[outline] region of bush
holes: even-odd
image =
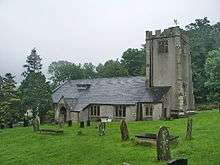
[[[201,111],[210,110],[219,109],[220,107],[220,105],[216,104],[205,104],[201,105],[197,105],[196,107],[196,110]]]

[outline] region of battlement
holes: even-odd
[[[171,27],[167,29],[162,30],[164,31],[159,30],[155,30],[154,34],[152,31],[146,31],[146,40],[150,40],[160,38],[168,38],[178,36],[180,36],[183,31],[179,26],[175,26],[177,27]]]

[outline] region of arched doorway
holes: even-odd
[[[65,107],[61,107],[60,110],[60,119],[64,121],[62,122],[66,122],[67,112]]]

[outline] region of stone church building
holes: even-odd
[[[74,80],[66,81],[55,89],[52,96],[55,109],[55,120],[62,120],[67,121],[71,120],[75,122],[91,120],[96,120],[100,118],[108,118],[114,121],[123,119],[130,120],[155,120],[167,118],[174,114],[194,109],[194,102],[192,78],[191,62],[190,47],[189,49],[188,38],[184,31],[177,26],[166,29],[162,32],[160,30],[156,30],[154,35],[151,31],[146,31],[146,42],[145,46],[146,54],[146,77],[127,77],[105,78]]]

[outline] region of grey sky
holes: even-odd
[[[0,0],[0,73],[1,75],[7,72],[11,72],[17,75],[16,79],[20,80],[20,75],[23,70],[22,66],[26,60],[26,56],[30,54],[30,50],[35,46],[43,59],[44,71],[46,74],[48,65],[53,61],[66,60],[77,63],[91,62],[95,64],[102,63],[109,59],[113,59],[120,58],[123,51],[130,47],[133,48],[139,48],[144,41],[144,35],[146,30],[162,29],[174,25],[173,20],[175,17],[178,21],[179,25],[183,27],[198,18],[202,18],[206,16],[213,24],[220,20],[220,0],[184,0],[180,1],[174,0],[77,0]]]

